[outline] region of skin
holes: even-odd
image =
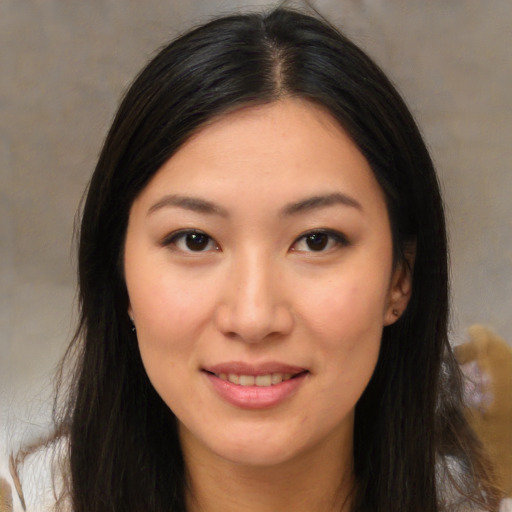
[[[350,502],[354,409],[376,366],[383,327],[395,321],[407,304],[411,290],[410,275],[404,264],[393,265],[391,233],[384,196],[365,158],[337,122],[323,108],[298,99],[286,99],[268,105],[244,108],[213,121],[190,138],[153,178],[131,207],[125,250],[125,276],[130,302],[129,313],[135,323],[143,362],[153,386],[177,417],[190,487],[188,509],[201,511],[346,510]],[[296,391],[272,407],[249,409],[230,404],[216,392],[204,368],[234,360],[256,365],[270,361],[293,365],[307,371]],[[188,228],[207,233],[205,246],[187,245],[187,237],[176,233]],[[314,251],[303,235],[310,233],[327,244]],[[317,233],[323,229],[341,234],[337,238]]]

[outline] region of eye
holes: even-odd
[[[310,252],[325,252],[340,246],[344,246],[348,245],[348,241],[344,235],[338,232],[327,230],[319,230],[306,233],[297,239],[292,246],[291,250],[295,251]]]
[[[163,241],[163,246],[172,246],[176,249],[183,252],[205,252],[219,249],[219,247],[215,240],[205,233],[198,230],[182,230],[173,233]]]

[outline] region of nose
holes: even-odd
[[[255,343],[268,339],[275,339],[289,334],[293,326],[293,317],[291,306],[287,301],[284,283],[279,278],[278,271],[264,255],[257,256],[253,254],[233,264],[227,277],[224,289],[216,311],[216,320],[217,328],[226,336],[248,343]]]

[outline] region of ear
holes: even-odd
[[[392,276],[388,298],[388,302],[384,316],[384,326],[393,324],[400,318],[407,307],[412,293],[412,276],[416,251],[415,244],[405,250],[403,259],[397,263]]]
[[[131,320],[132,324],[134,323],[133,311],[131,305],[132,304],[129,304],[127,312],[130,320]]]

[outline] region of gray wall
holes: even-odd
[[[74,260],[71,249],[73,217],[122,90],[157,47],[194,22],[202,21],[214,13],[226,12],[235,7],[265,5],[259,1],[184,0],[0,0],[0,433],[0,451],[24,433],[42,432],[51,388],[49,374],[71,335],[74,292]],[[512,200],[511,84],[512,4],[509,0],[317,0],[316,5],[377,59],[402,91],[420,123],[438,167],[447,200],[452,253],[454,322],[452,336],[455,342],[464,340],[466,327],[475,322],[488,324],[512,342]]]

